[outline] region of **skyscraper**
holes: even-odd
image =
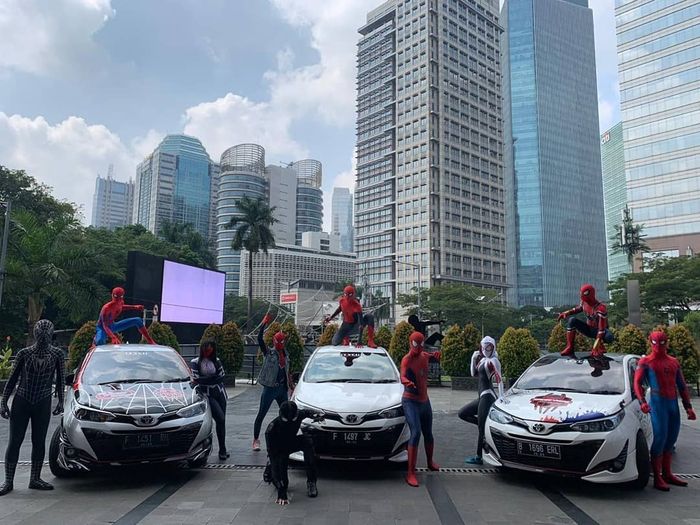
[[[504,60],[504,148],[508,246],[509,303],[514,306],[531,305],[550,307],[578,302],[578,286],[585,282],[595,285],[603,298],[607,280],[606,250],[598,118],[593,18],[587,0],[506,0],[501,11],[506,34],[501,42]]]
[[[615,279],[621,274],[630,272],[632,269],[624,253],[615,253],[611,247],[614,242],[612,239],[616,233],[615,226],[622,224],[622,214],[627,204],[622,123],[619,123],[601,135],[601,154],[604,198],[607,248],[608,276],[611,281]]]
[[[323,193],[321,189],[322,179],[322,163],[312,159],[306,159],[291,163],[289,167],[297,173],[296,212],[296,244],[301,244],[302,233],[311,231],[316,232],[322,231],[323,221]]]
[[[167,135],[153,153],[137,166],[133,217],[134,223],[141,224],[154,233],[159,234],[164,220],[179,224],[190,223],[204,238],[213,240],[215,236],[215,203],[218,190],[219,166],[211,160],[204,147],[198,139],[184,135]]]
[[[700,23],[700,0],[656,0],[644,3],[616,0],[616,16],[620,88],[628,201],[633,220],[644,225],[643,233],[651,251],[676,256],[700,250]]]
[[[292,168],[269,165],[265,169],[265,176],[267,180],[267,190],[269,206],[275,208],[273,213],[277,221],[272,227],[276,243],[280,244],[295,245],[297,236],[297,173]]]
[[[348,188],[334,187],[332,197],[332,233],[340,235],[340,246],[342,251],[348,253],[353,253],[353,225],[352,221],[353,217],[352,209],[353,203],[353,197]]]
[[[240,144],[227,149],[221,156],[221,173],[216,211],[217,217],[217,269],[226,272],[225,289],[227,294],[238,294],[240,277],[240,252],[232,249],[232,244],[235,231],[226,227],[232,217],[239,213],[235,202],[246,196],[252,199],[267,199],[267,183],[265,177],[265,151],[263,147],[255,144]]]
[[[92,218],[91,223],[93,227],[100,228],[114,229],[131,224],[134,196],[134,183],[132,179],[127,182],[120,182],[113,179],[112,165],[106,178],[97,175],[93,199]]]
[[[355,243],[360,277],[392,302],[398,294],[440,283],[462,283],[503,290],[506,285],[503,189],[500,42],[502,32],[498,18],[498,0],[389,0],[368,14],[358,46],[357,182],[355,190]]]

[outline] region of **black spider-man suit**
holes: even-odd
[[[5,457],[5,481],[0,487],[0,497],[13,490],[14,476],[18,460],[20,447],[30,421],[32,426],[32,438],[31,471],[29,489],[52,490],[52,485],[40,479],[40,475],[45,454],[45,442],[51,414],[51,401],[55,380],[58,403],[52,414],[57,415],[63,412],[64,395],[64,355],[61,349],[51,345],[54,327],[49,320],[39,320],[34,327],[35,344],[19,351],[16,356],[11,374],[5,387],[0,405],[0,416],[10,419],[10,434]],[[17,385],[11,411],[8,407],[8,399]]]

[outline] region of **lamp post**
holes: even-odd
[[[5,209],[5,216],[2,243],[0,250],[0,308],[2,305],[2,301],[6,270],[6,265],[7,247],[9,234],[10,222],[11,202],[8,200],[4,202],[0,202],[0,205],[4,205]]]
[[[399,259],[394,259],[394,262],[400,264],[413,267],[418,268],[418,284],[417,288],[418,296],[417,302],[418,314],[419,320],[421,316],[421,288],[422,284],[421,280],[422,278],[422,264],[419,259],[419,264],[402,261],[397,260]]]

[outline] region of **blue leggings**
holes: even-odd
[[[422,432],[424,436],[425,445],[433,444],[434,440],[432,432],[432,423],[433,415],[430,401],[420,402],[408,399],[402,399],[402,405],[404,410],[405,418],[409,426],[410,434],[409,446],[418,446]]]
[[[288,395],[287,384],[285,383],[281,385],[270,387],[263,387],[263,391],[261,395],[259,409],[254,424],[254,439],[258,439],[260,434],[262,423],[270,408],[273,402],[276,401],[279,407],[283,402],[288,401]]]
[[[140,328],[144,327],[143,319],[139,317],[132,317],[113,323],[109,327],[112,332],[116,334],[132,327]],[[98,323],[95,336],[93,341],[94,345],[103,345],[108,342],[108,338],[107,334],[102,327]]]
[[[656,395],[651,395],[649,402],[651,409],[651,417],[653,432],[653,440],[650,452],[652,456],[657,456],[663,453],[672,451],[680,430],[680,412],[677,399],[666,399]]]

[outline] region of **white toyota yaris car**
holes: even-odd
[[[401,402],[403,390],[398,369],[384,348],[339,346],[318,347],[309,359],[296,386],[293,397],[299,408],[318,410],[325,413],[325,421],[315,422],[308,419],[302,423],[302,430],[313,438],[316,455],[324,459],[405,461],[409,433],[405,420]],[[299,453],[290,457],[299,461],[304,457]]]
[[[642,413],[639,402],[633,392],[633,379],[639,356],[609,354],[595,359],[588,354],[580,354],[573,358],[552,354],[540,358],[526,370],[504,397],[493,405],[486,424],[484,454],[483,460],[489,465],[578,477],[589,482],[604,483],[631,482],[640,489],[646,486],[649,476],[649,448],[652,438],[650,415]]]

